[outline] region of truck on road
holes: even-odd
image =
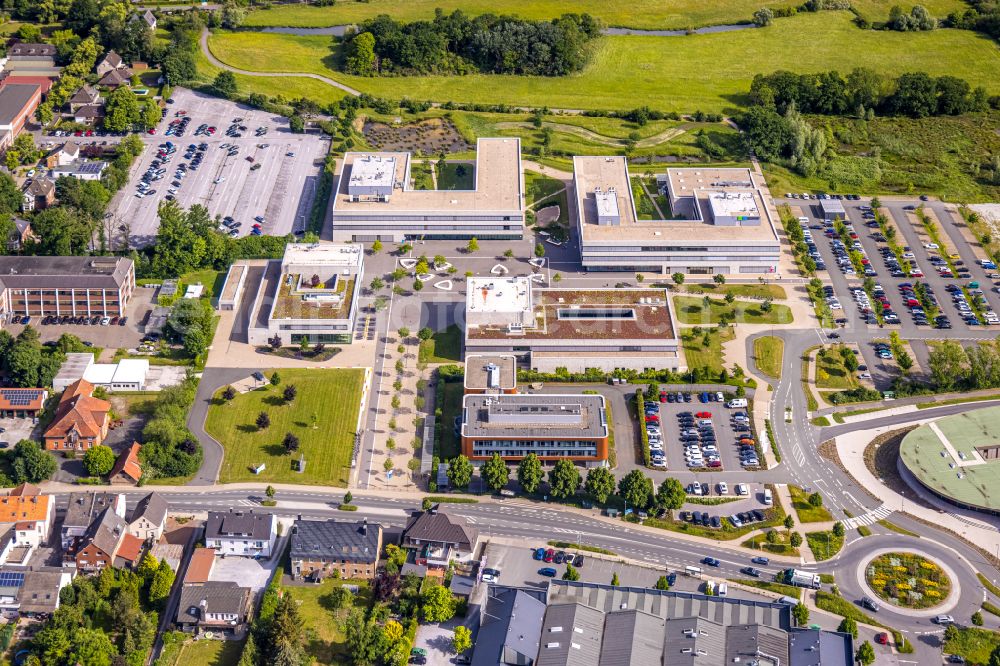
[[[784,576],[784,582],[790,585],[807,588],[815,589],[819,589],[821,585],[820,575],[814,573],[793,569],[788,569],[783,572]]]

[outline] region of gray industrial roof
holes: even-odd
[[[462,427],[463,436],[478,438],[520,438],[543,437],[572,438],[599,438],[607,436],[604,396],[597,395],[527,394],[470,394],[463,397],[464,415]]]
[[[626,610],[606,615],[600,661],[601,666],[628,666],[632,664],[658,664],[663,650],[665,623],[663,619],[640,611]]]
[[[126,281],[126,277],[132,265],[132,260],[127,258],[74,256],[2,256],[0,260],[0,286],[7,288],[30,289],[60,289],[65,288],[118,289]]]
[[[39,84],[11,84],[0,89],[0,125],[8,125],[12,124],[15,118],[24,108],[40,88]]]
[[[605,616],[602,611],[576,603],[549,605],[546,611],[539,642],[540,646],[536,666],[600,666],[602,636]]]
[[[853,642],[850,635],[846,634],[810,629],[796,629],[791,632],[789,641],[790,661],[791,666],[851,666],[853,662]]]
[[[382,526],[361,521],[355,522],[338,522],[334,520],[295,520],[291,537],[291,560],[330,560],[369,563],[377,561],[379,554],[379,537]]]

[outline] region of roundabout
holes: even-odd
[[[947,601],[951,593],[952,579],[940,564],[934,562],[920,554],[912,551],[894,551],[875,556],[864,567],[864,582],[873,593],[875,598],[899,608],[911,610],[915,609],[924,610],[938,607]]]

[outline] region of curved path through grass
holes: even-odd
[[[566,133],[588,140],[612,146],[620,146],[625,145],[626,139],[606,136],[585,128],[569,124],[545,121],[541,125],[556,131]],[[674,127],[637,141],[635,147],[651,147],[670,140],[686,132],[686,128],[680,127]],[[496,123],[497,129],[531,129],[535,126],[528,122],[518,122],[513,121]]]
[[[211,52],[208,45],[208,39],[210,35],[208,28],[203,28],[200,40],[201,50],[210,63],[218,68],[249,76],[260,77],[301,77],[314,79],[342,90],[349,94],[357,96],[361,94],[359,91],[335,80],[318,74],[302,72],[259,72],[246,70],[233,67],[217,59]]]

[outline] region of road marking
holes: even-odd
[[[845,529],[852,529],[861,526],[866,526],[874,524],[890,515],[894,511],[883,504],[877,508],[861,516],[854,517],[843,521]]]

